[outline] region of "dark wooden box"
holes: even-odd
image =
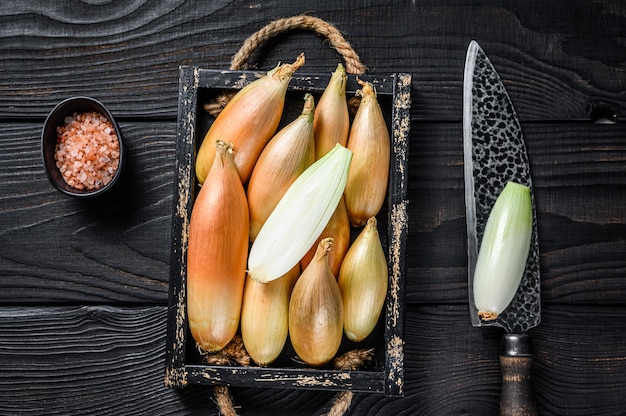
[[[391,132],[392,149],[387,203],[377,217],[381,239],[388,257],[389,271],[389,288],[384,309],[376,329],[367,339],[359,343],[352,343],[344,338],[338,355],[353,349],[373,348],[374,361],[363,370],[347,371],[325,368],[311,368],[299,362],[288,340],[280,357],[270,367],[242,366],[218,366],[204,364],[188,331],[186,309],[186,260],[187,234],[191,211],[197,188],[194,170],[195,154],[200,142],[214,119],[202,108],[204,104],[225,90],[237,90],[266,73],[247,71],[221,71],[185,66],[180,68],[177,144],[171,253],[165,382],[168,386],[181,387],[192,384],[224,385],[256,387],[334,390],[346,390],[383,393],[389,396],[402,396],[404,392],[404,340],[403,336],[404,304],[404,261],[408,222],[407,216],[408,141],[410,124],[411,78],[409,74],[363,75],[358,78],[374,83],[380,104]],[[330,78],[330,72],[326,75],[296,73],[289,84],[281,128],[300,113],[305,92],[313,93],[317,103]],[[360,87],[354,75],[348,75],[347,98],[353,97]]]

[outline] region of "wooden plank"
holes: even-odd
[[[167,295],[175,149],[175,123],[125,123],[121,125],[129,151],[129,169],[119,191],[104,199],[95,201],[76,201],[62,196],[47,182],[39,155],[40,123],[6,123],[0,134],[0,303],[130,302],[166,304]],[[539,217],[543,299],[546,303],[591,303],[624,305],[624,289],[626,211],[614,208],[626,206],[626,132],[623,124],[601,125],[586,123],[524,123],[524,128],[534,176]],[[406,300],[411,303],[464,303],[467,298],[466,260],[461,128],[460,123],[423,123],[413,120],[410,144]]]
[[[163,384],[164,368],[166,307],[59,306],[55,307],[5,307],[0,308],[0,407],[6,416],[27,414],[135,415],[146,414],[218,414],[210,386],[169,389]],[[406,396],[402,398],[386,398],[379,394],[356,393],[347,415],[372,415],[408,414],[421,415],[464,414],[497,415],[501,377],[498,359],[501,332],[493,328],[472,328],[467,306],[441,305],[408,306],[406,318]],[[543,309],[543,323],[532,331],[535,355],[532,375],[536,397],[541,415],[587,416],[591,414],[619,415],[626,405],[626,355],[621,339],[614,335],[626,332],[626,309],[597,306],[548,306]],[[230,388],[234,402],[240,415],[291,414],[317,415],[325,413],[330,407],[335,393],[284,389]]]
[[[0,135],[0,285],[4,290],[0,303],[39,303],[130,302],[143,303],[166,302],[167,296],[170,227],[172,207],[174,147],[174,123],[120,123],[128,155],[128,164],[118,187],[111,190],[111,194],[88,200],[72,199],[55,190],[46,178],[39,152],[39,136],[42,125],[35,123],[21,124],[6,124]]]
[[[311,3],[271,1],[245,3],[238,1],[98,2],[37,0],[29,2],[7,2],[0,10],[0,271],[0,411],[8,416],[28,414],[219,414],[208,388],[167,389],[163,384],[172,196],[179,64],[225,70],[244,39],[274,19],[311,10]],[[621,123],[626,115],[624,93],[626,8],[619,0],[591,1],[461,2],[453,0],[346,2],[319,0],[311,13],[336,25],[350,41],[372,74],[402,72],[412,73],[412,134],[410,143],[409,212],[405,332],[406,396],[401,399],[382,398],[379,394],[356,394],[347,415],[462,414],[497,415],[500,381],[497,355],[500,332],[471,327],[467,307],[461,133],[462,71],[467,43],[476,38],[494,62],[517,108],[527,139],[537,191],[542,258],[542,324],[531,332],[535,345],[534,385],[541,415],[620,415],[624,413],[626,384],[624,276],[626,180],[624,126],[590,125],[590,118],[617,115]],[[39,134],[45,115],[62,99],[79,93],[94,96],[110,107],[128,137],[132,162],[120,191],[103,200],[84,202],[65,199],[47,183],[39,157]],[[280,389],[230,388],[240,415],[322,414],[329,410],[334,393]],[[258,69],[269,69],[306,51],[306,72],[330,74],[340,57],[328,42],[308,32],[296,31],[259,46],[250,60]]]
[[[162,414],[182,412],[186,401],[190,400],[199,406],[211,403],[207,393],[196,390],[182,392],[166,389],[163,385],[163,352],[165,328],[165,308],[140,308],[118,309],[96,306],[88,307],[28,308],[18,307],[0,309],[0,357],[0,407],[3,415],[34,414]]]
[[[626,19],[626,12],[616,0],[603,3],[554,1],[548,3],[534,1],[530,4],[442,1],[353,3],[348,6],[331,0],[322,0],[315,3],[315,15],[332,23],[343,33],[372,73],[412,73],[415,97],[412,114],[420,120],[461,120],[462,72],[466,49],[471,39],[479,41],[498,69],[523,120],[586,120],[598,108],[622,118],[626,117],[626,104],[623,97],[625,45],[622,41]],[[276,18],[298,14],[311,7],[301,2],[267,2],[250,4],[234,1],[190,2],[124,2],[93,6],[74,0],[51,5],[47,2],[14,3],[5,5],[0,11],[0,40],[0,54],[3,58],[3,69],[0,73],[0,118],[43,118],[61,99],[80,94],[91,95],[105,103],[116,118],[175,118],[179,65],[193,65],[213,69],[228,69],[232,58],[246,38]],[[250,59],[260,69],[270,69],[279,62],[293,60],[303,49],[307,54],[306,72],[330,74],[340,56],[325,40],[309,32],[296,31],[260,46]]]

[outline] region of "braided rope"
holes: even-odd
[[[350,44],[343,36],[340,31],[326,21],[316,17],[305,15],[299,15],[291,17],[279,19],[271,22],[246,39],[240,49],[231,59],[230,70],[242,70],[246,68],[250,57],[255,49],[271,38],[288,31],[296,29],[307,29],[326,37],[337,51],[341,54],[345,62],[346,72],[352,74],[365,74],[366,67],[360,61],[359,57]],[[203,104],[204,109],[210,114],[217,117],[235,94],[234,92],[224,92],[217,97],[215,101]],[[358,106],[358,97],[353,97],[348,101],[351,110]]]
[[[327,38],[335,49],[342,55],[345,61],[347,72],[353,74],[363,74],[366,68],[360,61],[359,57],[350,44],[336,28],[327,22],[319,18],[306,15],[299,15],[273,21],[246,39],[240,49],[233,57],[231,61],[231,70],[241,70],[245,68],[250,57],[254,50],[260,45],[270,39],[282,33],[296,29],[306,29],[311,30]]]

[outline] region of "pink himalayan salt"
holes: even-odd
[[[60,171],[65,182],[74,188],[81,190],[96,190],[108,184],[112,179],[119,165],[119,141],[111,122],[104,116],[96,112],[87,112],[85,113],[75,113],[71,116],[66,117],[64,126],[57,127],[58,136],[55,153],[56,165]]]

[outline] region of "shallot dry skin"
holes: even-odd
[[[355,227],[363,226],[370,217],[377,215],[385,201],[389,175],[390,157],[390,138],[386,123],[372,84],[358,80],[362,87],[359,93],[362,98],[350,130],[347,146],[353,153],[353,159],[349,174],[345,192],[345,200],[351,225]]]
[[[277,279],[267,283],[260,283],[255,281],[248,276],[245,284],[240,326],[243,342],[246,350],[254,362],[261,366],[267,366],[277,359],[284,346],[288,335],[288,314],[290,297],[294,285],[300,275],[300,268],[297,264],[291,271]]]
[[[232,144],[217,141],[214,163],[206,178],[205,184],[200,190],[193,206],[189,226],[189,233],[187,253],[187,312],[190,331],[199,348],[206,352],[214,352],[223,349],[235,335],[239,326],[246,270],[246,263],[248,243],[248,208],[244,189],[233,161]]]
[[[294,120],[278,132],[269,142],[262,152],[252,172],[247,189],[247,194],[250,213],[250,240],[253,241],[267,219],[289,187],[315,160],[315,147],[313,131],[313,117],[315,109],[314,97],[310,94],[306,94],[304,100],[305,102],[301,114]]]
[[[333,242],[331,237],[321,241],[314,257],[297,281],[293,289],[289,305],[289,334],[293,348],[303,361],[312,366],[319,366],[330,362],[336,354],[341,344],[343,331],[343,307],[340,289],[328,263],[328,254],[332,249]]]
[[[285,274],[294,266],[299,263],[320,236],[336,209],[342,197],[348,175],[352,154],[348,149],[338,144],[321,159],[315,162],[296,179],[283,196],[263,225],[251,247],[248,260],[248,271],[252,279],[265,284]]]
[[[377,228],[377,221],[375,217],[371,217],[348,251],[342,263],[338,279],[338,283],[342,294],[344,310],[344,332],[347,338],[352,341],[359,342],[365,339],[373,330],[383,309],[388,286],[388,266]]]
[[[306,62],[302,53],[293,64],[285,64],[278,66],[262,77],[244,87],[232,98],[214,121],[202,142],[196,158],[195,170],[198,181],[202,184],[212,165],[214,157],[213,146],[216,140],[223,140],[232,143],[235,154],[234,158],[242,183],[247,183],[256,162],[266,144],[276,132],[282,115],[288,85],[295,71]]]
[[[345,67],[339,63],[336,69],[331,76],[329,83],[321,96],[317,107],[315,111],[314,126],[316,160],[318,160],[331,150],[338,143],[346,147],[349,130],[349,114],[346,96],[346,91],[347,77]]]

